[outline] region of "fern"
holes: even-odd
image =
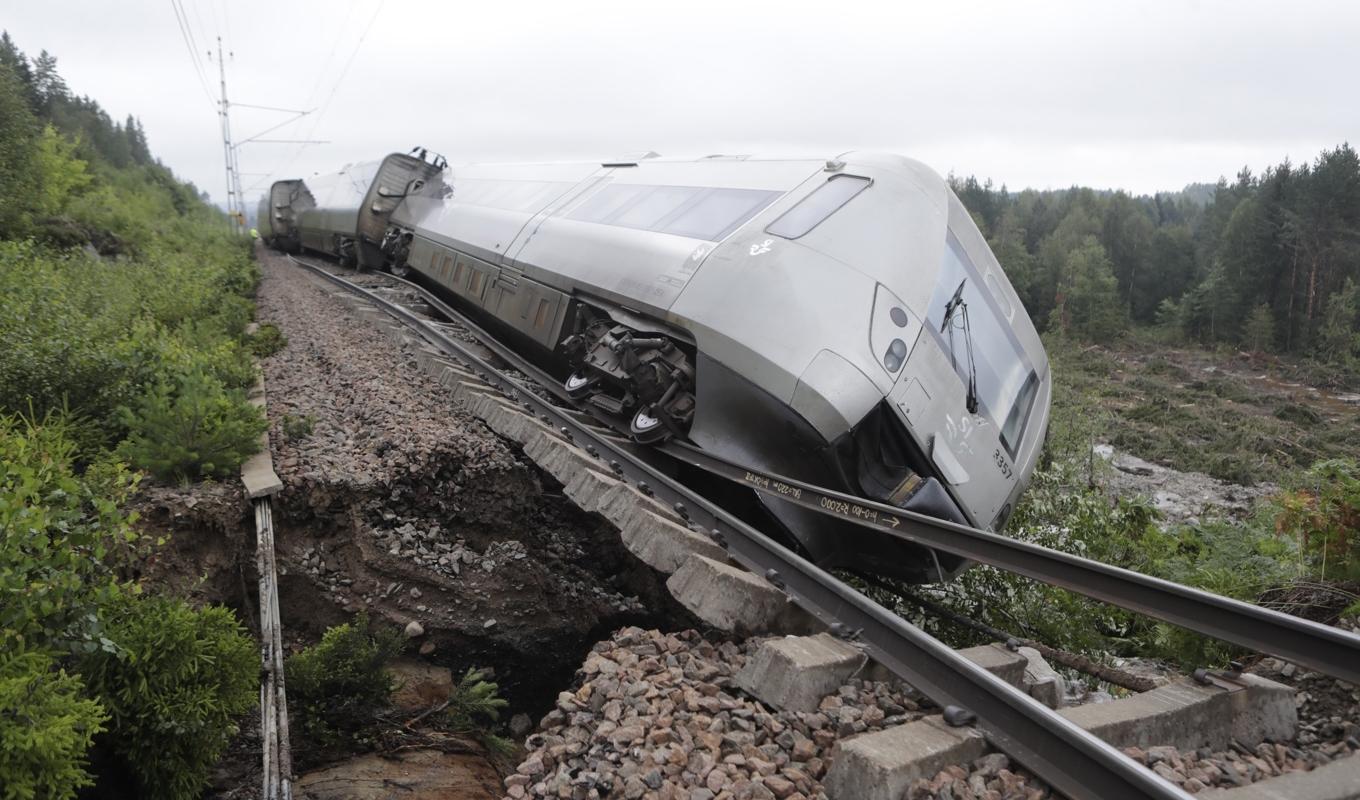
[[[461,733],[473,733],[498,721],[501,710],[508,706],[508,701],[498,695],[499,687],[497,683],[483,680],[483,672],[472,667],[462,678],[451,694],[448,707],[444,714],[445,723],[451,730]]]

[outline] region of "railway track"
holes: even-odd
[[[1255,650],[1279,656],[1343,680],[1360,683],[1360,637],[1269,610],[999,536],[836,493],[779,476],[753,471],[676,443],[657,449],[639,447],[580,411],[566,407],[558,382],[502,345],[473,322],[418,285],[389,275],[365,276],[361,280],[397,288],[426,307],[415,311],[388,297],[386,288],[360,285],[328,265],[292,260],[394,319],[430,347],[501,396],[500,403],[560,443],[583,451],[603,472],[674,511],[691,531],[702,532],[732,560],[763,580],[842,639],[852,640],[865,654],[938,704],[954,724],[974,724],[991,742],[1066,796],[1077,798],[1184,798],[1190,795],[1125,756],[1109,744],[901,619],[842,581],[774,541],[668,474],[669,459],[889,535],[937,548],[1071,590]],[[1200,671],[1200,681],[1232,689],[1237,674]],[[491,352],[513,369],[493,367]],[[426,314],[443,315],[450,323],[438,323]]]

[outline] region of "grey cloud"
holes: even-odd
[[[324,114],[283,129],[278,137],[330,139],[323,146],[246,145],[241,158],[245,172],[302,176],[422,143],[458,161],[586,158],[651,148],[672,156],[730,152],[829,154],[852,148],[888,149],[919,157],[941,170],[988,176],[1013,188],[1082,184],[1152,191],[1233,174],[1245,163],[1259,170],[1287,156],[1302,161],[1360,131],[1360,104],[1349,102],[1360,61],[1352,44],[1360,33],[1360,7],[1344,3],[1169,2],[1108,5],[1083,2],[840,3],[460,3],[183,0],[201,50],[220,31],[236,55],[229,63],[229,91],[233,101],[298,108],[326,104]],[[102,3],[11,4],[3,23],[26,52],[53,51],[72,89],[97,98],[114,116],[140,115],[156,152],[179,173],[220,198],[223,180],[216,119],[190,64],[169,4],[159,0]],[[276,114],[240,108],[232,126],[241,139],[278,121]],[[343,83],[331,90],[367,22],[382,7]]]

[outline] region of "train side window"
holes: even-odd
[[[698,187],[672,186],[659,186],[625,209],[609,222],[620,226],[650,230],[704,190]]]
[[[642,185],[617,184],[604,187],[568,215],[569,219],[598,223],[603,223],[627,205],[655,187]]]
[[[766,228],[766,232],[790,239],[796,239],[805,235],[870,185],[870,178],[850,175],[838,175],[833,177],[778,218]]]
[[[726,188],[712,190],[696,203],[683,210],[674,218],[659,228],[660,232],[712,241],[719,241],[771,203],[780,193],[770,191]]]

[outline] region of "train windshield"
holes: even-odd
[[[954,234],[949,231],[941,270],[929,306],[927,327],[951,360],[962,381],[967,385],[975,372],[979,412],[988,415],[1001,427],[1000,438],[1010,455],[1015,457],[1038,385],[1037,374],[1005,318],[986,289],[983,278]],[[947,307],[961,287],[959,298],[966,306],[970,337],[955,329],[951,337],[950,326],[960,326],[964,318],[955,311],[946,322]],[[965,352],[971,339],[972,353]]]

